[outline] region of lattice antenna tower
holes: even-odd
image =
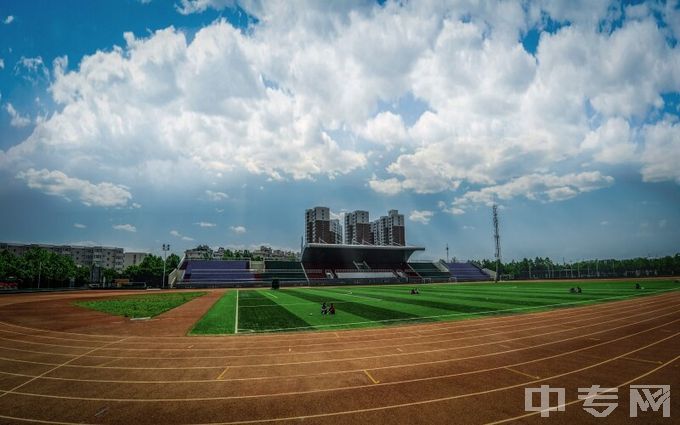
[[[500,267],[501,255],[500,240],[499,227],[498,212],[498,208],[495,203],[492,208],[493,222],[494,231],[495,253],[496,266],[495,275],[495,282],[498,282],[499,278]]]

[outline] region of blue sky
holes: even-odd
[[[248,248],[261,244],[298,249],[305,208],[324,204],[340,217],[345,210],[368,209],[374,219],[395,207],[407,216],[407,241],[427,247],[424,258],[443,258],[447,242],[452,255],[465,260],[493,256],[490,204],[500,203],[503,258],[548,256],[558,260],[674,254],[680,245],[680,53],[680,8],[677,3],[587,1],[580,7],[572,1],[529,2],[511,1],[464,7],[454,2],[282,2],[212,0],[126,1],[5,1],[0,4],[0,164],[2,213],[0,241],[102,244],[155,252],[166,242],[178,252],[199,244]]]

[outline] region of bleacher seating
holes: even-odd
[[[451,276],[449,272],[440,270],[437,265],[431,262],[411,262],[407,264],[422,278],[425,279],[430,279],[434,281],[449,281]]]
[[[451,263],[446,264],[452,276],[458,281],[482,281],[489,280],[490,276],[484,273],[480,268],[473,264],[468,262],[463,263],[461,262],[455,262]]]
[[[256,280],[256,275],[250,271],[248,260],[235,260],[231,261],[223,260],[188,260],[183,278],[184,283],[209,283],[232,282],[244,282]]]
[[[264,280],[268,280],[277,279],[285,281],[306,281],[306,277],[302,265],[299,261],[289,261],[269,260],[265,260],[265,270],[259,277]]]

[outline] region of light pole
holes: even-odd
[[[164,244],[163,243],[162,248],[164,255],[163,272],[163,276],[162,287],[164,290],[165,286],[166,264],[167,254],[170,248],[170,244]]]

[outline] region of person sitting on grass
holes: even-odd
[[[577,293],[581,294],[582,293],[582,289],[581,288],[577,286]]]
[[[635,284],[635,289],[639,290],[642,289],[641,285],[638,283]]]
[[[329,308],[328,311],[330,315],[335,315],[335,308],[333,303],[331,303]]]
[[[410,294],[413,295],[416,293],[415,290],[415,288],[412,288]]]
[[[569,289],[570,293],[576,293],[576,289],[573,287]]]
[[[419,294],[419,290],[417,288],[413,291],[415,291],[415,294]]]
[[[327,313],[327,307],[326,302],[323,302],[321,308],[321,313],[322,315],[326,315]]]

